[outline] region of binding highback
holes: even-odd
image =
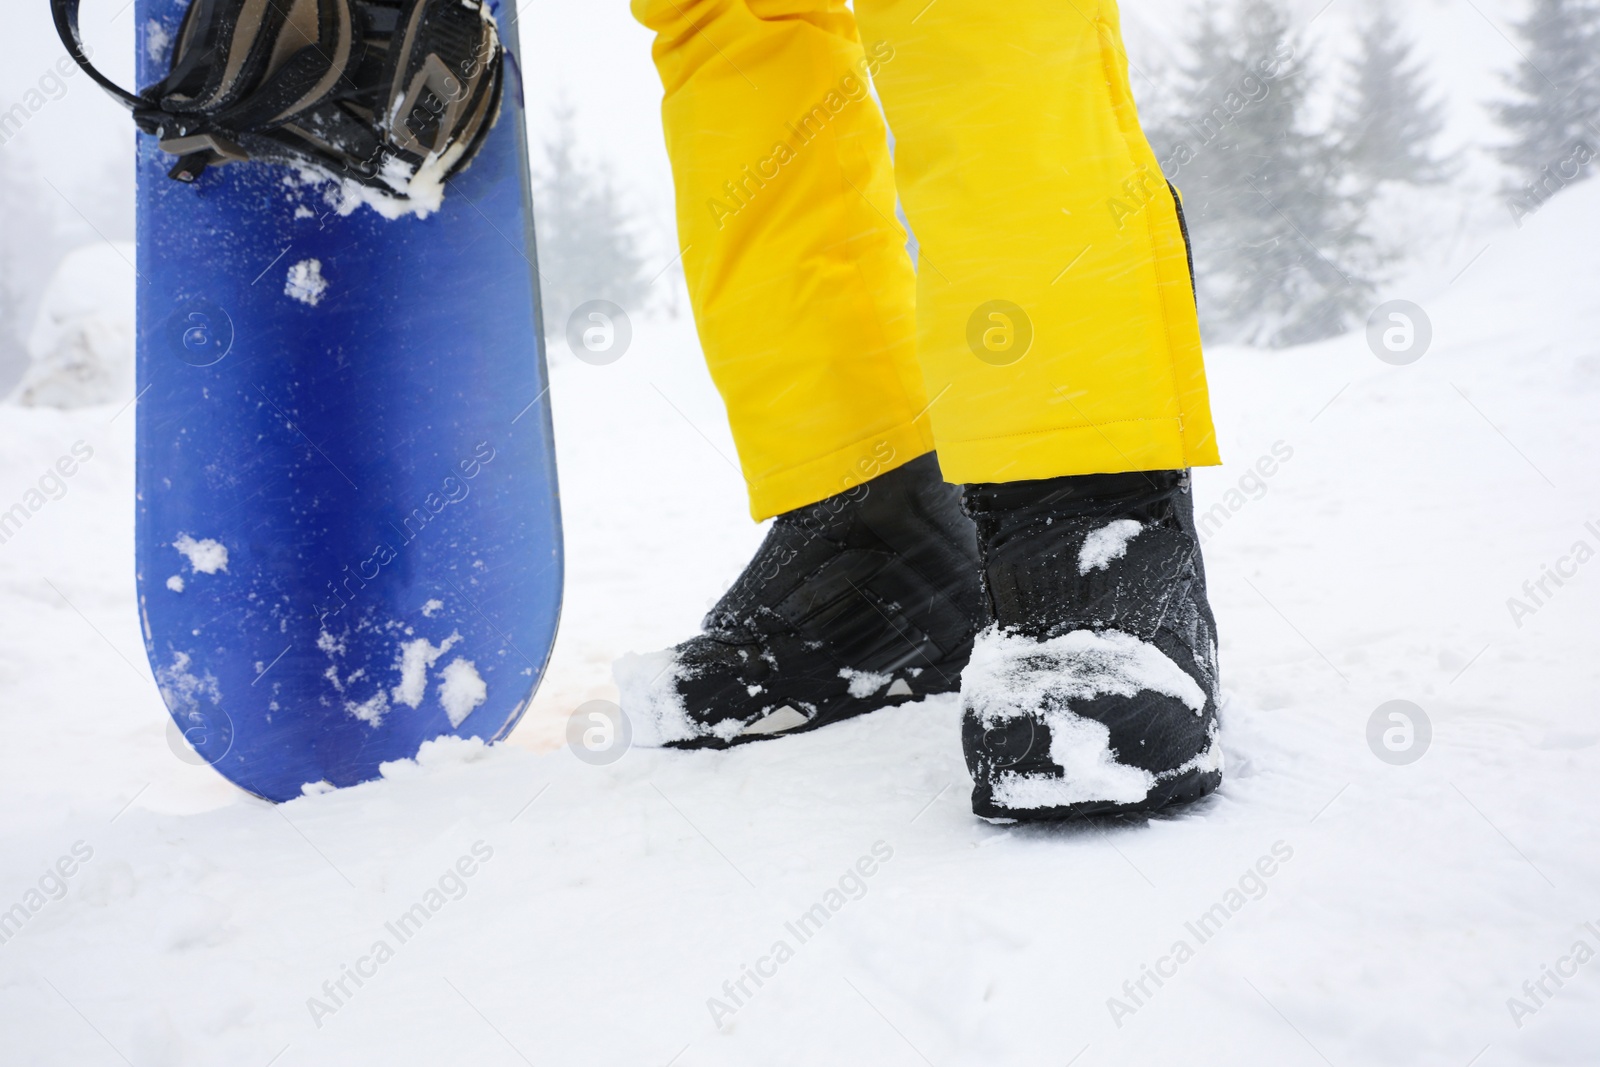
[[[79,0],[50,0],[58,33],[80,67],[133,113],[139,128],[159,138],[162,149],[179,157],[170,176],[192,183],[210,166],[252,159],[291,165],[308,164],[404,198],[421,169],[429,168],[444,180],[470,163],[497,115],[503,79],[503,54],[496,26],[482,0],[192,0],[177,31],[168,76],[136,95],[114,84],[89,63],[78,27]]]

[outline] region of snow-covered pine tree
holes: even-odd
[[[1514,26],[1524,43],[1523,58],[1507,80],[1515,98],[1497,105],[1493,111],[1512,139],[1498,151],[1500,157],[1515,173],[1507,190],[1513,215],[1520,220],[1565,186],[1594,174],[1594,160],[1600,153],[1600,4],[1593,0],[1533,0],[1528,15]]]
[[[616,303],[632,316],[644,312],[651,290],[633,221],[609,173],[601,166],[587,164],[578,159],[574,112],[569,104],[556,107],[554,133],[544,142],[545,166],[536,177],[535,198],[544,322],[547,337],[554,339],[564,335],[568,318],[576,306],[601,298]]]
[[[1349,174],[1370,189],[1385,181],[1427,186],[1445,181],[1449,169],[1435,153],[1434,145],[1444,126],[1443,105],[1430,91],[1424,70],[1414,56],[1414,46],[1389,8],[1381,5],[1358,30],[1358,50],[1351,69],[1351,92],[1340,117],[1341,146]]]
[[[1306,115],[1315,70],[1290,39],[1288,19],[1275,0],[1241,0],[1226,21],[1211,2],[1193,12],[1187,49],[1192,59],[1181,71],[1178,98],[1151,133],[1168,176],[1182,188],[1191,225],[1203,324],[1214,339],[1283,346],[1324,338],[1342,332],[1370,309],[1372,287],[1354,265],[1367,242],[1357,227],[1357,202],[1341,190],[1342,153],[1335,137],[1308,129]]]

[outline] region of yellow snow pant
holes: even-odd
[[[1114,0],[856,0],[854,16],[841,0],[632,0],[633,13],[656,34],[653,55],[664,85],[663,124],[674,173],[683,264],[703,349],[728,411],[757,520],[815,502],[937,448],[944,475],[951,482],[1026,480],[1076,474],[1180,468],[1218,463],[1179,210],[1137,121]],[[914,270],[896,214],[897,197],[919,246]],[[883,115],[896,138],[892,164]]]

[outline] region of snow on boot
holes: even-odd
[[[683,747],[721,747],[815,728],[888,705],[955,690],[984,617],[974,527],[961,509],[959,488],[943,482],[935,456],[927,455],[834,497],[777,517],[751,564],[702,622],[703,633],[669,651],[624,657],[613,667],[624,711],[632,722],[634,743]]]
[[[994,820],[1060,819],[1077,815],[1155,810],[1210,794],[1221,782],[1215,625],[1207,600],[1188,472],[1166,471],[966,486],[964,506],[977,523],[991,623],[978,638],[962,682],[963,746],[974,780],[973,811]]]

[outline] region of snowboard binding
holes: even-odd
[[[498,115],[504,79],[504,54],[496,24],[483,0],[192,0],[176,35],[168,77],[135,95],[113,83],[91,65],[78,28],[80,0],[50,0],[57,32],[77,63],[98,84],[131,111],[140,129],[159,138],[162,150],[180,157],[168,176],[193,183],[207,168],[246,159],[309,168],[358,182],[400,200],[410,199],[413,181],[444,182],[471,163]]]

